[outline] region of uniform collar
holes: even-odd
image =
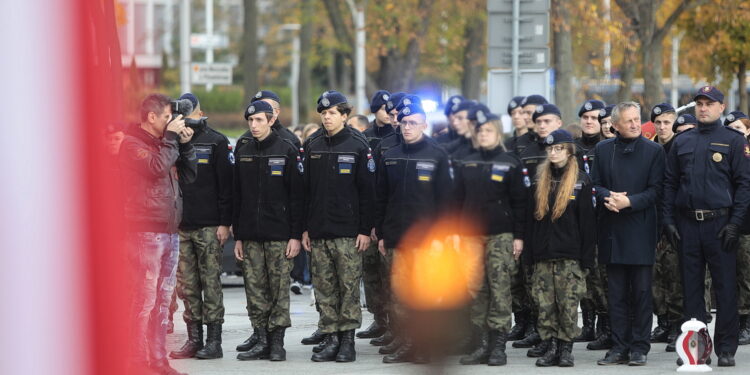
[[[426,136],[422,134],[422,138],[418,141],[412,144],[407,144],[406,142],[402,142],[402,148],[404,152],[409,153],[414,153],[419,151],[423,149],[426,145]]]
[[[582,134],[581,138],[580,139],[581,144],[585,146],[592,147],[602,140],[602,136],[600,134],[596,134],[592,135]]]
[[[278,138],[278,134],[275,131],[271,130],[268,136],[262,141],[255,139],[259,149],[263,150],[268,148],[275,143]]]
[[[344,126],[343,129],[333,136],[329,136],[325,128],[323,128],[324,136],[326,141],[331,145],[336,145],[341,143],[345,140],[349,138],[351,135],[352,130],[348,126]]]
[[[698,124],[697,129],[702,133],[708,133],[720,127],[718,126],[723,126],[720,120],[720,119],[714,122],[710,123],[704,123],[698,122]]]
[[[381,127],[382,126],[377,126],[375,120],[373,120],[373,131],[377,137],[383,138],[384,137],[390,134],[395,132],[395,130],[392,125],[388,124],[386,124]]]
[[[484,160],[494,159],[493,158],[503,153],[503,149],[499,144],[498,146],[490,150],[481,149],[480,147],[479,152],[481,156]]]

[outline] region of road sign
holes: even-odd
[[[228,85],[232,84],[232,64],[226,63],[191,63],[191,83],[196,84],[205,84]]]
[[[512,71],[509,69],[490,69],[488,73],[487,87],[488,89],[487,104],[493,113],[506,113],[508,103],[512,100]],[[552,71],[549,69],[520,69],[520,79],[523,83],[519,88],[518,96],[526,96],[534,94],[539,94],[548,98],[552,97],[552,88],[551,77]],[[509,131],[509,129],[504,130]]]
[[[518,0],[518,7],[518,65],[520,69],[547,69],[550,62],[550,51],[549,47],[550,39],[549,0]],[[488,68],[513,69],[513,1],[507,0],[488,0]]]
[[[207,49],[211,48],[215,49],[228,48],[229,44],[229,39],[226,35],[218,34],[213,34],[209,36],[208,34],[192,33],[190,39],[190,44],[191,48],[200,49]]]

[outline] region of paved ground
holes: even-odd
[[[312,347],[301,345],[300,340],[315,330],[318,316],[310,301],[309,290],[304,290],[303,296],[291,295],[292,327],[287,330],[286,340],[287,362],[253,361],[237,361],[235,347],[249,336],[249,321],[246,315],[244,289],[236,287],[224,288],[226,312],[223,339],[224,358],[216,360],[201,360],[189,359],[172,361],[173,367],[191,374],[240,374],[257,373],[288,374],[433,374],[484,374],[530,372],[544,374],[595,374],[616,373],[639,374],[663,374],[675,371],[676,354],[664,352],[664,344],[655,344],[652,348],[647,366],[641,367],[618,366],[612,367],[597,366],[595,362],[604,355],[603,351],[587,351],[584,344],[576,344],[574,348],[575,368],[538,368],[534,366],[535,359],[525,357],[526,349],[508,349],[508,365],[503,367],[473,366],[458,366],[458,357],[448,357],[446,366],[442,368],[404,364],[388,365],[381,363],[382,355],[377,354],[377,348],[369,345],[366,340],[357,340],[357,361],[353,363],[315,363],[310,361]],[[726,374],[748,374],[750,370],[750,346],[742,346],[736,355],[738,366],[733,368],[714,368],[715,372]],[[179,347],[186,338],[185,327],[181,320],[181,309],[175,316],[175,333],[168,337],[169,350]],[[365,310],[363,326],[369,325],[372,318]]]

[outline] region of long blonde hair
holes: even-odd
[[[571,143],[565,143],[565,148],[569,154],[561,180],[558,185],[554,206],[551,213],[551,220],[554,221],[562,216],[569,202],[577,181],[579,169],[575,153],[575,146]],[[546,216],[549,211],[549,197],[552,184],[552,164],[548,158],[538,167],[536,179],[537,185],[535,195],[536,207],[534,216],[536,220],[541,220]]]

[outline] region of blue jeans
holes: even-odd
[[[132,286],[132,300],[130,306],[132,348],[130,355],[133,362],[143,363],[149,360],[153,363],[166,360],[166,346],[165,346],[169,309],[176,282],[176,272],[179,250],[179,234],[144,232],[137,232],[127,234],[127,245]]]

